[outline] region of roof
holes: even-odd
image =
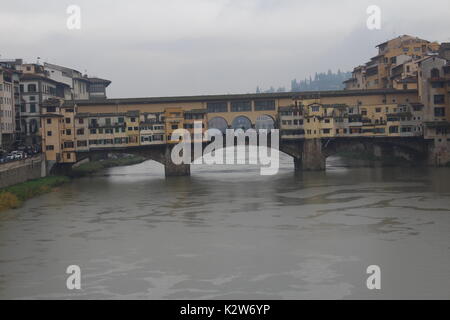
[[[205,109],[193,109],[189,110],[185,110],[184,113],[207,113],[207,110]]]
[[[139,113],[138,111],[126,111],[128,112],[110,113],[112,112],[106,113],[89,113],[91,112],[76,113],[75,118],[94,117],[112,117],[125,116],[136,117],[140,114]]]
[[[37,74],[22,74],[21,78],[21,81],[28,80],[40,80],[50,82],[54,84],[57,84],[62,85],[67,87],[71,87],[69,85],[64,83],[53,80],[45,76]]]
[[[111,81],[109,80],[96,77],[88,77],[87,80],[92,83],[102,83],[106,85],[107,86],[109,86],[111,83]]]
[[[45,118],[58,117],[64,117],[64,116],[60,114],[51,113],[48,113],[40,115],[41,118]]]
[[[408,35],[401,35],[403,36],[399,36],[396,38],[391,39],[384,42],[380,44],[376,45],[376,49],[377,48],[381,46],[385,45],[394,40],[401,39],[401,40],[416,39],[428,42],[429,44],[429,41]]]
[[[127,98],[92,100],[71,100],[65,101],[64,105],[93,106],[101,106],[140,104],[181,103],[198,102],[212,102],[232,100],[267,99],[316,99],[322,97],[334,97],[357,96],[367,96],[385,94],[404,94],[417,93],[417,90],[401,90],[401,91],[394,89],[367,89],[365,90],[349,90],[327,91],[293,92],[242,94],[216,95],[184,96],[162,97]]]

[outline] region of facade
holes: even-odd
[[[67,95],[65,94],[69,89],[68,85],[49,79],[45,74],[43,67],[35,64],[32,68],[38,72],[36,73],[26,73],[22,74],[20,88],[22,98],[21,113],[21,133],[26,144],[39,144],[41,140],[40,134],[40,124],[41,106],[45,100],[59,99],[63,99]]]
[[[223,132],[227,129],[265,129],[280,128],[282,140],[346,137],[379,137],[418,136],[422,135],[423,108],[419,102],[416,90],[406,90],[399,91],[391,90],[340,91],[317,93],[302,93],[298,94],[286,93],[212,96],[152,98],[69,101],[62,103],[56,99],[42,110],[42,125],[43,147],[51,161],[75,163],[77,153],[101,150],[109,150],[176,143],[171,141],[171,136],[174,131],[182,128],[186,129],[193,135],[196,123],[201,123],[202,129],[215,128]]]
[[[19,59],[10,60],[0,60],[1,75],[0,100],[0,128],[1,132],[0,137],[0,146],[7,146],[7,149],[11,149],[13,144],[20,145],[41,144],[41,122],[40,117],[43,113],[41,107],[46,100],[51,101],[55,99],[74,100],[106,99],[106,87],[111,83],[108,79],[92,78],[82,74],[76,70],[57,65],[47,63],[42,64],[28,64]]]
[[[322,104],[319,102],[314,102],[309,104],[302,104],[297,107],[293,106],[280,108],[279,115],[279,121],[282,140],[348,137],[400,137],[423,136],[423,105],[418,103],[366,105],[328,104]]]
[[[14,88],[13,73],[11,70],[0,67],[0,149],[5,149],[14,142],[15,128],[16,121],[15,120],[15,101]]]
[[[407,35],[403,35],[378,45],[378,54],[370,59],[366,64],[355,68],[352,73],[352,77],[344,82],[346,90],[380,89],[393,88],[399,90],[417,89],[417,75],[417,62],[421,59],[429,55],[437,54],[440,47],[438,43],[425,40]]]

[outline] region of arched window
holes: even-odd
[[[208,122],[208,128],[214,128],[219,130],[223,133],[225,133],[227,128],[228,128],[228,124],[226,120],[224,118],[220,117],[212,117]]]
[[[256,120],[256,122],[255,127],[257,131],[261,129],[265,129],[269,131],[270,133],[270,130],[275,128],[275,123],[272,117],[271,117],[267,115],[260,115]]]
[[[440,73],[438,69],[437,68],[433,68],[431,71],[431,77],[434,78],[438,78],[440,77]]]
[[[237,129],[242,129],[245,131],[251,128],[252,126],[251,122],[247,117],[243,116],[239,116],[235,118],[232,123],[232,128],[236,130]]]

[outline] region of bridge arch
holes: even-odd
[[[225,118],[218,116],[211,118],[208,122],[208,128],[214,128],[220,130],[224,135],[228,127],[228,124]]]
[[[275,120],[269,115],[264,114],[257,117],[255,124],[255,127],[258,132],[261,129],[265,129],[269,131],[275,128]]]
[[[232,122],[232,128],[236,130],[237,129],[242,129],[245,131],[253,127],[250,119],[248,117],[241,115],[234,118],[234,119]]]

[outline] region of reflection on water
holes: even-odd
[[[30,200],[20,209],[2,213],[0,219],[0,298],[95,298],[196,299],[365,298],[450,298],[450,209],[450,170],[423,168],[348,168],[339,158],[330,159],[327,172],[313,172],[294,175],[292,159],[283,156],[278,176],[260,176],[258,166],[194,166],[191,177],[164,179],[162,166],[151,161],[134,166],[111,169],[94,177],[80,179],[61,187],[58,191]],[[82,290],[74,292],[66,289],[66,267],[73,264],[80,265],[82,272]],[[382,290],[376,292],[366,289],[366,267],[373,264],[380,265],[382,274]]]

